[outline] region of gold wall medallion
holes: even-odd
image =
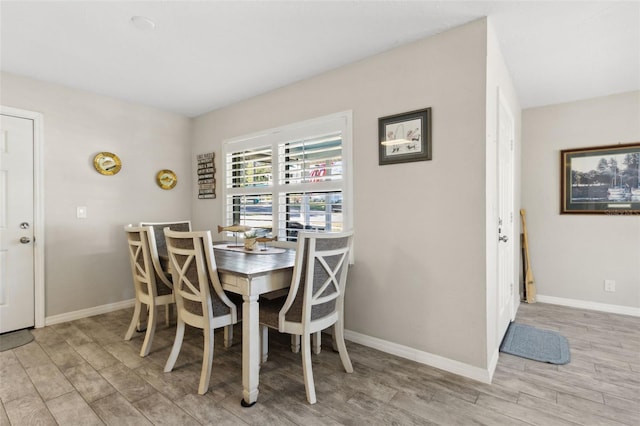
[[[167,190],[174,188],[177,183],[177,178],[176,174],[172,171],[167,169],[163,169],[157,173],[156,179],[158,184],[162,189]]]
[[[121,161],[118,156],[112,153],[108,152],[99,152],[94,158],[94,166],[96,170],[100,173],[104,175],[114,175],[118,173],[121,169]]]

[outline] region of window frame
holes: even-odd
[[[341,112],[298,122],[224,140],[222,144],[222,166],[221,215],[223,223],[227,225],[228,195],[259,195],[266,194],[272,196],[272,218],[273,234],[278,236],[279,228],[278,209],[279,195],[283,193],[309,192],[309,183],[294,184],[280,183],[279,145],[289,142],[295,142],[316,137],[321,134],[327,134],[340,131],[341,135],[342,163],[342,179],[340,185],[330,182],[313,182],[313,191],[327,191],[334,190],[339,187],[342,192],[342,224],[344,230],[353,229],[353,163],[352,110]],[[272,162],[272,184],[265,186],[251,186],[229,190],[228,186],[227,165],[227,154],[248,149],[254,149],[267,146],[271,148]],[[295,247],[296,241],[288,241],[279,243],[279,245]]]

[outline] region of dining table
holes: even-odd
[[[249,407],[255,404],[258,398],[259,373],[262,354],[259,320],[259,297],[264,295],[288,288],[291,284],[296,250],[287,248],[271,248],[265,251],[258,250],[250,251],[234,247],[226,243],[214,243],[214,256],[219,277],[223,290],[241,295],[243,299],[242,314],[242,371],[243,397],[241,401],[242,406]],[[168,255],[159,253],[161,263],[168,264]]]

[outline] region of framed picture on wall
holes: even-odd
[[[563,150],[561,152],[561,214],[598,214],[621,215],[640,215],[640,142],[627,144]]]
[[[432,147],[431,134],[431,108],[427,108],[405,113],[379,118],[378,122],[379,130],[379,165],[394,164],[408,162],[431,160]]]

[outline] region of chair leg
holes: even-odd
[[[302,343],[301,341],[302,350],[303,372],[307,399],[310,404],[316,404],[316,399],[315,388],[312,369],[311,358],[311,348],[310,335],[305,333],[302,337]]]
[[[140,299],[136,298],[134,307],[134,311],[132,319],[129,327],[125,335],[124,340],[128,341],[129,340],[130,340],[133,334],[137,327],[140,315],[141,309],[141,304]]]
[[[333,327],[332,325],[332,332],[331,330],[332,336],[332,347],[334,352],[339,352],[336,340],[335,323]]]
[[[144,357],[148,355],[151,347],[155,332],[156,324],[157,306],[153,305],[149,305],[148,319],[146,332],[144,341],[141,349],[140,356]]]
[[[228,349],[232,346],[233,342],[233,325],[229,325],[224,327],[224,347]]]
[[[204,347],[203,360],[199,388],[197,394],[204,395],[208,390],[211,374],[213,358],[214,340],[214,331],[212,328],[208,330],[203,330],[204,338]]]
[[[179,318],[177,318],[176,333],[173,346],[164,368],[164,372],[171,372],[176,362],[182,345],[185,329],[185,323]]]
[[[149,308],[148,304],[143,303],[142,305],[143,305],[140,313],[140,317],[138,318],[137,329],[138,332],[145,332],[146,330],[146,324],[148,320],[148,314]]]
[[[261,348],[261,363],[266,363],[268,358],[268,327],[264,325],[260,325]]]
[[[166,326],[169,326],[170,324],[171,304],[169,303],[168,303],[165,306],[165,320]]]
[[[321,330],[317,332],[312,334],[313,353],[317,355],[321,353]]]
[[[346,346],[344,339],[344,327],[341,316],[334,325],[334,341],[337,346],[340,357],[346,372],[351,373],[353,372],[353,368],[347,351]]]
[[[292,334],[291,337],[291,351],[294,353],[299,353],[300,349],[300,336],[298,335]]]

